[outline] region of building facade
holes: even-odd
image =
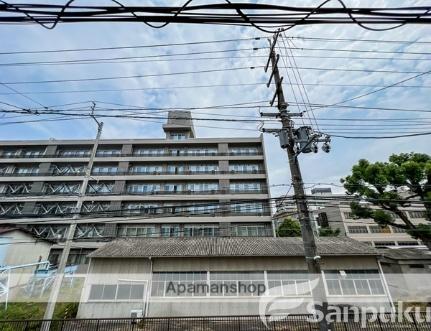
[[[331,228],[340,230],[340,235],[348,236],[359,241],[365,242],[378,248],[414,246],[422,245],[421,241],[413,238],[402,229],[392,226],[383,227],[375,223],[373,219],[365,219],[354,216],[351,210],[349,203],[341,203],[337,206],[332,206],[323,208],[318,211],[319,223],[330,226]],[[410,221],[414,224],[426,223],[426,212],[423,205],[417,204],[403,209],[403,212],[409,217]],[[404,223],[394,213],[394,222]]]
[[[274,232],[271,220],[267,172],[262,136],[255,138],[196,138],[190,112],[170,112],[168,121],[163,127],[166,137],[162,139],[138,139],[100,140],[80,212],[76,210],[77,201],[89,162],[95,140],[0,141],[0,223],[18,223],[38,236],[58,241],[52,250],[50,260],[54,263],[58,260],[71,218],[79,216],[69,263],[78,264],[85,262],[85,256],[108,240],[118,237],[184,237],[207,236],[272,236]]]
[[[307,313],[307,304],[313,301],[311,294],[314,277],[308,274],[301,238],[237,238],[153,238],[145,240],[140,238],[118,239],[92,253],[90,265],[82,293],[78,313],[79,318],[131,317],[131,312],[140,311],[139,315],[157,317],[251,315],[268,314]],[[321,238],[317,240],[318,252],[322,259],[323,278],[329,303],[336,305],[365,306],[378,305],[389,310],[391,306],[385,281],[378,264],[376,251],[367,245],[348,238]],[[194,290],[184,292],[180,289],[183,285]]]

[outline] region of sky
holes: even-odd
[[[181,46],[143,48],[90,52],[64,52],[60,53],[0,55],[0,101],[26,108],[45,107],[90,111],[91,101],[96,101],[96,115],[98,108],[119,107],[112,104],[142,107],[193,107],[202,108],[192,112],[194,117],[206,117],[217,114],[224,118],[259,117],[259,108],[225,109],[203,109],[207,106],[257,102],[266,106],[274,93],[274,87],[267,88],[265,84],[270,76],[262,68],[266,62],[269,35],[250,27],[171,24],[161,29],[153,29],[141,23],[60,24],[51,31],[37,25],[0,25],[1,37],[0,52],[181,43],[261,37],[253,40]],[[318,84],[386,86],[415,75],[411,73],[376,72],[323,70],[329,68],[365,70],[424,72],[431,70],[431,57],[426,54],[401,54],[400,52],[426,53],[431,51],[431,44],[416,42],[430,40],[431,27],[412,25],[385,32],[372,32],[355,25],[332,26],[297,26],[285,33],[290,41],[279,42],[281,59],[279,63],[284,80],[284,90],[291,112],[305,110],[296,108],[295,101],[301,101],[298,88],[292,88],[288,82],[295,80],[294,71],[282,67],[289,66],[288,47],[299,48],[292,50],[297,66],[303,68],[318,68],[322,70],[299,69],[309,101],[314,104],[331,104],[376,90],[378,87],[326,86]],[[378,110],[367,107],[414,109],[429,110],[429,88],[394,87],[342,104],[361,108],[320,108],[312,110],[320,128],[313,123],[313,128],[339,135],[363,135],[380,136],[400,134],[429,129],[431,116],[424,112]],[[339,179],[349,174],[352,167],[359,159],[364,158],[374,161],[385,161],[392,153],[409,152],[431,153],[430,136],[393,139],[347,139],[332,137],[331,153],[304,154],[299,156],[305,185],[309,189],[316,186],[327,186],[332,183],[334,192],[341,192]],[[50,139],[89,139],[96,135],[96,125],[91,119],[13,124],[9,122],[40,118],[28,115],[0,115],[0,140]],[[278,138],[264,133],[265,148],[272,196],[285,195],[291,182],[286,153],[279,147]],[[162,123],[124,119],[103,119],[105,124],[102,138],[163,138]],[[261,123],[229,123],[209,121],[195,121],[196,137],[254,137],[260,135]],[[148,61],[68,65],[36,65],[6,66],[1,64],[8,63],[118,57],[146,57]],[[200,71],[241,67],[246,69],[178,75],[171,75],[112,80],[31,84],[21,82],[112,76],[154,75],[190,71]],[[339,42],[320,40],[305,40],[298,37],[315,38],[338,38],[416,41],[411,43],[352,42]],[[352,1],[344,1],[348,6],[394,6],[394,1]],[[419,126],[391,126],[394,122],[372,121],[380,118],[420,120]],[[184,1],[136,1],[124,0],[123,4],[153,5],[158,4],[180,5]],[[161,57],[157,55],[182,53],[233,50],[237,51],[211,54]],[[428,74],[406,82],[410,85],[431,86],[431,80]],[[303,48],[346,49],[377,51],[388,53],[360,52],[311,51]],[[322,1],[284,1],[278,0],[277,4],[318,6]],[[396,1],[396,6],[429,5],[429,1],[406,1]],[[241,84],[260,83],[255,85],[190,88],[186,86]],[[330,56],[365,57],[385,57],[385,59],[339,59]],[[364,122],[344,119],[369,119],[372,126],[360,128]],[[297,118],[295,126],[308,125],[310,121]],[[199,57],[224,57],[220,59],[196,60]],[[214,2],[195,0],[195,4]],[[186,88],[154,89],[180,86]],[[261,3],[272,3],[275,1],[253,1]],[[105,91],[81,92],[88,89]],[[111,1],[96,1],[109,5]],[[277,127],[266,123],[263,127]],[[306,116],[314,116],[309,110]],[[67,1],[54,1],[62,4]]]

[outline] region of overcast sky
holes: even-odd
[[[38,25],[18,26],[1,26],[1,52],[15,51],[161,44],[256,37],[263,37],[257,41],[250,41],[153,48],[139,48],[110,51],[39,54],[0,55],[0,63],[92,58],[123,57],[238,49],[238,51],[194,56],[199,57],[232,57],[216,60],[130,62],[95,64],[36,66],[0,66],[0,83],[76,78],[162,74],[176,72],[259,66],[266,62],[268,36],[253,28],[170,24],[162,29],[154,29],[138,23],[105,24],[60,24],[53,30],[47,30]],[[91,101],[97,101],[97,107],[113,107],[102,102],[143,107],[199,107],[246,102],[265,101],[271,99],[274,90],[265,87],[268,76],[261,68],[194,74],[99,81],[9,85],[32,99],[19,95],[11,95],[11,90],[0,84],[0,101],[24,107],[52,106],[79,102],[83,103],[64,107],[78,107],[89,109]],[[304,180],[308,187],[321,183],[339,183],[340,177],[347,175],[353,164],[363,157],[374,161],[387,159],[390,154],[409,151],[431,153],[430,136],[383,140],[358,140],[333,138],[331,153],[306,154],[300,157]],[[422,72],[431,70],[431,57],[426,55],[407,55],[396,53],[359,53],[294,50],[298,67],[356,69]],[[79,139],[94,138],[96,130],[95,124],[88,119],[59,122],[38,122],[23,124],[5,124],[11,121],[29,119],[3,115],[0,119],[0,139],[14,140],[29,139]],[[285,34],[290,37],[314,37],[395,40],[430,41],[431,26],[409,26],[386,32],[371,32],[354,25],[344,26],[319,26],[295,27]],[[391,135],[428,129],[426,119],[431,117],[425,112],[415,112],[338,108],[322,108],[313,110],[317,119],[338,118],[394,118],[424,119],[423,125],[416,127],[387,127],[388,132],[374,131],[375,127],[367,127],[366,131],[355,133],[350,126],[348,135]],[[345,72],[340,71],[301,69],[301,79],[306,84],[356,84],[385,86],[415,75],[410,73]],[[430,88],[417,88],[395,87],[343,104],[351,106],[420,109],[431,109],[429,102]],[[384,43],[309,41],[295,39],[292,46],[302,48],[318,48],[416,52],[431,52],[431,44],[415,43],[408,44]],[[114,119],[106,119],[102,138],[146,138],[163,137],[161,123]],[[275,185],[290,184],[286,153],[280,149],[276,138],[265,134],[265,144],[273,196],[285,193],[288,187]],[[259,136],[258,123],[228,123],[195,121],[197,137]],[[377,87],[335,87],[306,85],[307,93],[311,103],[330,104],[375,90]],[[208,114],[238,115],[256,117],[259,110],[254,109],[198,110],[194,112],[194,117],[204,117]],[[351,6],[429,5],[429,1],[344,1]],[[192,88],[161,90],[135,90],[140,88],[226,84],[263,83],[259,85],[228,87]],[[296,99],[286,77],[294,75],[282,69],[285,93],[289,102],[294,103]],[[328,56],[388,57],[384,60],[332,59]],[[424,75],[405,84],[431,86],[431,77]],[[322,1],[285,1],[277,0],[277,4],[317,5]],[[332,125],[359,125],[363,122],[333,120]],[[89,89],[123,89],[123,91],[75,92]],[[124,4],[155,4],[148,1],[124,1]],[[345,126],[334,126],[321,131],[346,130]],[[282,56],[285,62],[280,61],[281,67],[288,63],[287,56]],[[164,1],[170,4],[182,4],[183,1]],[[41,93],[39,92],[68,91],[64,93]],[[194,1],[199,4],[215,1]],[[293,105],[289,108],[294,112],[298,110]],[[302,125],[302,120],[296,120],[296,125]],[[190,55],[175,58],[189,59]],[[412,57],[417,60],[399,60]],[[263,48],[252,52],[253,47]],[[275,1],[258,1],[262,3],[270,3]],[[381,121],[368,124],[383,124]],[[341,188],[333,187],[336,192]]]

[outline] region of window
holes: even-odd
[[[218,184],[219,183],[188,183],[187,186],[186,185],[188,191],[195,192],[202,192],[217,191],[219,187]]]
[[[136,148],[133,153],[134,155],[143,156],[160,156],[165,154],[165,152],[163,148]]]
[[[183,140],[187,139],[187,137],[185,133],[171,133],[170,135],[170,139],[175,140]]]
[[[39,173],[39,168],[35,167],[21,167],[19,168],[15,168],[15,170],[14,172],[18,174],[35,174]]]
[[[393,232],[396,233],[405,233],[406,231],[407,230],[398,227],[392,226],[391,227]]]
[[[178,184],[173,183],[169,184],[164,184],[164,191],[167,192],[182,192],[183,190],[183,184]]]
[[[121,150],[117,149],[102,149],[97,151],[96,156],[101,157],[119,156],[121,155]]]
[[[377,270],[351,270],[345,271],[345,277],[338,271],[332,270],[330,271],[325,271],[325,277],[329,295],[384,295],[385,293],[382,281],[380,275]]]
[[[250,191],[254,192],[262,190],[261,189],[261,184],[258,182],[238,182],[236,183],[230,183],[230,191],[235,192],[246,192]]]
[[[372,233],[391,233],[390,228],[389,226],[384,227],[377,225],[376,226],[372,225],[374,226],[369,226],[371,234]]]
[[[217,235],[218,233],[218,226],[212,225],[185,225],[184,228],[184,236],[187,237],[213,237]]]
[[[426,218],[426,211],[410,211],[408,212],[410,217],[411,218],[417,219],[420,218]]]
[[[185,170],[185,169],[184,165],[168,165],[167,168],[167,172],[171,174],[183,173]]]
[[[143,301],[145,292],[146,281],[122,281],[118,284],[95,284],[91,285],[89,297],[89,301],[112,301],[116,300],[121,301],[121,300],[132,301]]]
[[[28,150],[24,152],[24,156],[27,157],[32,158],[30,157],[35,157],[42,156],[44,154],[44,150]]]
[[[254,285],[254,288],[265,288],[264,271],[252,272],[247,272],[210,272],[210,280],[211,296],[258,296],[258,293],[246,289],[251,285]],[[213,286],[219,290],[213,292]]]
[[[268,286],[269,294],[272,295],[277,296],[281,295],[286,296],[311,296],[311,290],[310,283],[307,271],[297,271],[299,272],[291,271],[288,272],[284,271],[268,271],[267,274]]]
[[[120,226],[119,231],[119,233],[118,231],[120,237],[152,237],[156,235],[156,230],[155,226],[150,226],[130,225],[126,225],[124,226]]]
[[[391,241],[375,241],[374,243],[375,247],[384,248],[388,246],[395,246],[395,242]]]
[[[104,166],[100,165],[97,165],[93,167],[92,173],[97,174],[114,174],[118,172],[118,166],[112,165],[108,165]]]
[[[207,204],[197,204],[190,206],[186,207],[187,211],[188,212],[192,214],[202,215],[203,214],[210,214],[212,215],[216,213],[219,209],[219,205],[216,203],[209,203]]]
[[[127,203],[125,204],[124,205],[124,213],[127,214],[155,214],[160,213],[162,212],[160,204],[142,203]]]
[[[256,202],[254,203],[233,203],[231,206],[231,211],[232,213],[243,214],[262,214],[264,210],[263,208],[263,204],[260,202]]]
[[[207,173],[214,172],[218,171],[218,165],[214,164],[191,164],[189,168],[192,173]]]
[[[135,184],[128,184],[127,187],[127,192],[133,194],[137,194],[154,193],[158,192],[162,189],[160,184],[141,184],[137,183]]]
[[[203,148],[189,148],[186,152],[187,155],[195,156],[204,155],[217,155],[217,148],[205,147],[201,147]]]
[[[368,230],[366,226],[348,226],[348,232],[354,234],[364,233],[368,233]]]
[[[180,235],[180,229],[179,225],[162,225],[161,228],[161,236],[164,237],[179,237]]]
[[[207,272],[203,271],[196,272],[153,272],[152,283],[151,296],[157,297],[161,297],[186,296],[205,296],[208,291]],[[185,285],[185,286],[192,285],[196,288],[196,291],[192,291],[195,293],[188,293],[187,291],[184,293],[180,293],[175,290],[175,286],[181,283]],[[198,285],[207,285],[205,286],[196,286]]]
[[[259,151],[260,150],[256,147],[230,147],[229,150],[230,154],[235,155],[257,155]]]
[[[6,150],[2,152],[1,156],[4,157],[11,158],[19,155],[19,151],[17,150]]]
[[[119,300],[134,301],[143,301],[145,292],[145,288],[146,282],[138,281],[133,282],[129,282],[121,281],[118,285],[116,295],[116,300],[121,301]]]
[[[418,242],[414,241],[399,241],[397,242],[398,246],[417,246],[418,244]]]
[[[259,165],[257,164],[230,164],[229,166],[229,170],[230,172],[245,173],[251,173],[258,172],[259,170]]]
[[[232,232],[233,236],[247,236],[252,237],[259,236],[266,236],[271,235],[271,230],[263,225],[238,225],[233,227]]]
[[[74,150],[70,149],[72,150],[63,150],[59,151],[59,155],[65,157],[83,157],[91,155],[89,150]]]
[[[135,165],[130,168],[130,172],[135,173],[161,173],[162,171],[162,166],[156,165]]]

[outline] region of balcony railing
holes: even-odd
[[[152,157],[177,157],[200,156],[258,156],[263,154],[262,152],[246,153],[234,153],[230,152],[226,153],[212,152],[192,153],[194,152],[186,153],[177,153],[166,152],[162,153],[148,154],[128,153],[124,153],[108,155],[96,155],[96,157],[101,158],[124,157],[139,157],[143,158]],[[9,155],[0,155],[0,158],[9,159],[21,158],[23,159],[30,158],[28,159],[45,158],[86,158],[90,157],[90,152],[84,154],[82,153],[73,153],[65,155],[57,153],[55,154],[26,155],[25,154]]]
[[[268,194],[268,189],[250,190],[236,190],[222,189],[220,190],[210,190],[194,191],[190,190],[172,191],[163,191],[163,190],[143,192],[133,192],[126,190],[119,192],[87,192],[86,195],[91,196],[99,196],[122,195],[147,196],[155,196],[178,195],[199,195],[240,194]],[[50,192],[40,191],[38,192],[14,193],[4,192],[0,192],[0,196],[7,197],[18,197],[22,196],[26,197],[35,196],[35,197],[42,196],[77,196],[81,193],[79,191],[73,192]]]

